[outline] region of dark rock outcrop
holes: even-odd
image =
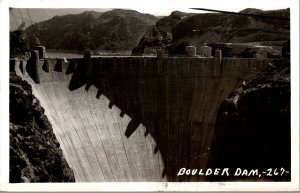
[[[132,50],[132,54],[134,55],[147,54],[156,54],[156,50],[160,48],[165,48],[171,45],[173,39],[172,32],[172,27],[176,25],[178,23],[183,21],[187,18],[195,14],[190,13],[186,13],[177,11],[173,11],[170,16],[165,17],[157,21],[157,22],[151,33],[148,34],[142,38],[137,46]]]
[[[252,77],[249,81],[245,81],[243,86],[234,91],[221,105],[218,112],[217,117],[214,139],[212,148],[211,167],[228,168],[233,172],[237,168],[248,169],[257,169],[260,171],[266,171],[271,167],[273,173],[276,168],[279,174],[271,173],[272,176],[267,176],[264,173],[260,178],[251,176],[237,176],[223,177],[214,176],[211,180],[220,180],[224,181],[229,180],[245,180],[249,181],[253,180],[272,181],[286,181],[290,180],[290,174],[287,173],[281,174],[281,167],[290,172],[291,163],[291,127],[290,118],[291,114],[290,103],[291,92],[290,87],[290,64],[287,62],[278,61],[270,64],[269,68],[265,71]]]
[[[74,182],[75,180],[73,172],[64,158],[58,142],[53,132],[52,127],[46,116],[44,114],[44,110],[40,105],[39,101],[33,96],[31,86],[25,81],[21,80],[15,73],[11,73],[10,78],[10,160],[10,168],[9,179],[10,183],[29,182]]]

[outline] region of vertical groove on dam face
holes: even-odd
[[[36,84],[28,73],[23,74],[19,67],[20,62],[16,61],[15,69],[18,75],[32,84],[34,94],[40,101],[59,141],[67,161],[74,172],[76,181],[83,182],[162,181],[205,181],[205,176],[177,176],[178,171],[182,168],[200,169],[206,167],[213,135],[216,116],[219,105],[228,95],[235,88],[251,73],[260,71],[267,66],[268,60],[260,59],[223,59],[221,63],[211,58],[165,58],[160,61],[156,58],[132,57],[106,57],[101,58],[93,58],[89,61],[82,59],[69,59],[67,63],[62,60],[60,62],[62,72],[57,72],[56,68],[57,63],[56,59],[47,59],[49,68],[47,72],[42,69],[44,61],[40,61],[39,69],[40,83]]]

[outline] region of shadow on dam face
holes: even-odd
[[[26,73],[22,73],[17,64],[15,69],[19,75],[31,83],[34,93],[44,107],[68,162],[74,171],[77,181],[207,181],[206,177],[197,175],[185,175],[177,176],[180,168],[205,169],[207,165],[217,112],[220,104],[249,74],[260,71],[267,66],[268,60],[264,59],[224,59],[220,62],[211,58],[165,58],[160,61],[156,58],[132,57],[102,57],[89,59],[69,59],[67,63],[50,59],[41,60],[38,70],[40,84],[35,84]],[[48,68],[43,65],[47,62]]]

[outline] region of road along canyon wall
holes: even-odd
[[[52,125],[67,161],[74,173],[77,182],[84,182],[145,181],[205,181],[207,177],[196,175],[186,175],[176,176],[181,168],[206,169],[214,131],[216,116],[220,103],[251,74],[262,70],[268,65],[269,59],[241,59],[225,58],[221,59],[207,58],[186,58],[174,57],[158,59],[154,57],[94,57],[78,59],[47,59],[15,60],[11,61],[12,68],[21,77],[32,85],[34,95],[39,99]]]

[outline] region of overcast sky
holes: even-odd
[[[83,12],[87,8],[90,10],[101,11],[100,7],[105,11],[112,8],[119,8],[136,10],[142,13],[147,13],[158,16],[165,16],[170,15],[171,12],[176,10],[184,12],[205,13],[204,11],[200,11],[189,9],[190,8],[200,8],[215,9],[227,11],[233,11],[237,12],[247,8],[255,8],[265,10],[283,9],[288,8],[289,3],[288,2],[293,0],[105,0],[107,1],[101,0],[7,0],[7,7],[24,8],[79,8],[77,12],[70,9],[52,11],[44,10],[42,15],[31,9],[25,9],[15,10],[10,15],[9,29],[13,30],[17,28],[24,19],[27,26],[31,23],[27,11],[32,18],[33,23],[52,18],[55,15],[73,14]]]
[[[188,8],[200,8],[213,9],[238,12],[246,8],[254,8],[266,10],[284,9],[295,3],[294,2],[299,0],[0,0],[1,10],[0,10],[2,23],[12,30],[17,28],[20,24],[22,20],[25,20],[27,26],[32,23],[41,21],[53,17],[51,13],[45,11],[43,16],[41,16],[34,18],[34,13],[29,12],[27,15],[27,9],[23,9],[20,14],[19,11],[13,13],[13,15],[9,15],[8,7],[19,8],[80,8],[81,11],[85,8],[94,9],[99,12],[99,8],[104,9],[119,8],[136,10],[142,13],[148,13],[157,16],[165,16],[170,15],[171,12],[176,10],[184,12],[203,13],[207,13],[203,11],[192,10]],[[66,12],[58,14],[57,15],[69,14],[67,9]],[[32,22],[30,20],[28,15],[32,15]],[[4,19],[10,17],[11,21]]]
[[[163,16],[169,15],[172,11],[177,10],[187,12],[198,12],[200,11],[189,10],[188,8],[192,7],[214,9],[219,9],[229,11],[238,11],[242,10],[246,8],[256,8],[265,10],[280,9],[289,7],[287,2],[293,0],[104,0],[39,0],[9,0],[9,5],[13,7],[24,7],[28,8],[32,7],[52,7],[61,8],[65,7],[74,8],[122,8],[133,9],[143,13],[149,13],[154,15]]]

